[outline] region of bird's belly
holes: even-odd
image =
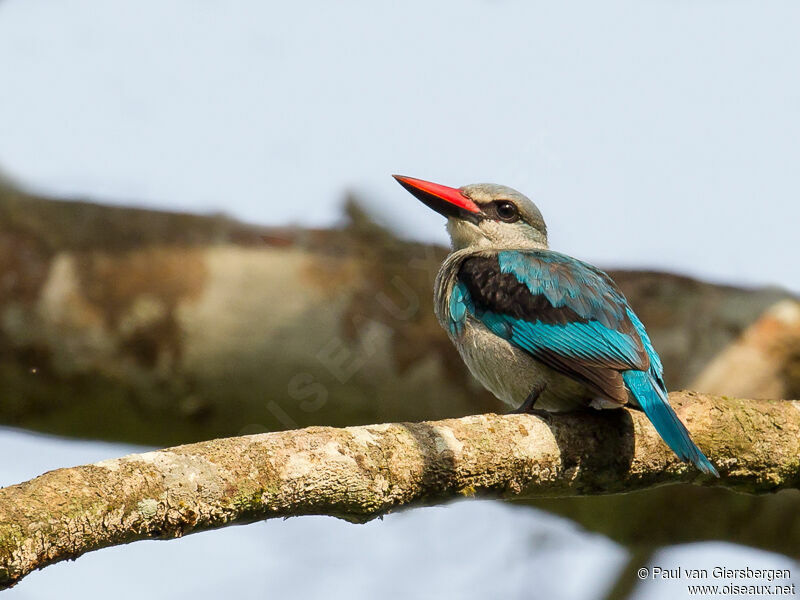
[[[544,385],[544,390],[535,404],[535,408],[556,412],[573,410],[587,406],[593,397],[592,393],[580,383],[555,371],[491,332],[482,324],[469,319],[461,336],[453,340],[470,371],[483,385],[499,399],[515,408],[519,407],[533,390]]]

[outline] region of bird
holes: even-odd
[[[434,285],[435,314],[474,377],[500,400],[515,408],[512,412],[568,412],[590,408],[602,410],[626,406],[643,411],[663,440],[682,461],[691,463],[703,473],[719,477],[717,470],[695,443],[670,404],[663,376],[663,365],[643,325],[611,277],[597,267],[549,248],[546,224],[538,207],[522,193],[503,185],[483,183],[454,188],[407,176],[393,175],[397,182],[425,205],[446,217],[452,248],[438,272]]]

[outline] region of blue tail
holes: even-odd
[[[692,440],[687,430],[670,405],[665,392],[649,373],[636,370],[629,370],[622,373],[624,382],[659,434],[665,442],[681,460],[692,463],[702,472],[719,477],[717,470]]]

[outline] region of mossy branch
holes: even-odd
[[[342,428],[318,427],[208,441],[48,472],[28,482],[0,489],[0,587],[9,587],[33,570],[96,549],[151,538],[174,538],[193,532],[276,517],[316,514],[363,522],[406,506],[441,503],[465,495],[504,497],[536,497],[625,492],[676,482],[715,484],[747,492],[763,492],[797,486],[800,481],[800,401],[737,400],[678,391],[670,398],[699,444],[721,472],[721,480],[711,480],[674,458],[642,414],[626,410],[560,415],[483,415],[433,422],[389,424]]]

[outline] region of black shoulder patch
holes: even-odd
[[[475,256],[466,259],[462,262],[458,276],[468,289],[477,310],[482,312],[489,311],[508,315],[520,319],[535,319],[541,322],[551,324],[566,324],[572,322],[587,322],[569,307],[553,307],[545,296],[532,294],[526,285],[520,282],[514,274],[501,272],[498,260],[494,257]]]

